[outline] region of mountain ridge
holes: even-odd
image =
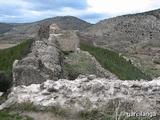
[[[92,24],[86,22],[78,18],[70,16],[64,16],[62,17],[58,17],[50,18],[35,22],[29,23],[22,23],[16,24],[12,23],[12,27],[7,31],[1,34],[0,35],[0,41],[6,42],[6,41],[10,42],[14,42],[21,41],[25,38],[33,38],[37,36],[38,31],[42,25],[46,25],[45,26],[52,24],[50,23],[56,23],[61,29],[68,30],[80,30],[80,31],[92,25]],[[3,29],[1,26],[0,29]]]

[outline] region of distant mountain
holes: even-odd
[[[61,29],[68,30],[80,30],[80,31],[85,29],[91,26],[92,24],[86,22],[82,20],[75,17],[69,16],[66,16],[62,17],[56,17],[43,20],[31,23],[27,23],[21,24],[23,23],[17,24],[12,24],[10,28],[8,26],[8,29],[3,29],[5,28],[0,26],[0,31],[3,31],[1,32],[0,33],[0,41],[7,42],[11,42],[20,41],[26,38],[34,38],[36,36],[41,25],[48,25],[52,23],[56,23]]]
[[[12,30],[10,29],[14,26],[13,25],[4,23],[0,23],[0,34],[3,33],[8,32],[10,30]]]
[[[89,28],[86,32],[88,36],[89,35],[95,37],[95,38],[94,42],[98,45],[108,48],[114,49],[118,51],[125,52],[134,52],[132,51],[139,52],[146,52],[146,49],[148,49],[148,47],[160,47],[160,10],[157,10],[153,11],[130,15],[126,15],[113,18],[104,20]]]
[[[85,21],[75,17],[71,16],[64,16],[62,17],[58,17],[46,19],[38,22],[40,24],[47,24],[56,23],[61,29],[66,30],[79,30],[81,31],[91,26],[92,24],[89,23]]]
[[[84,33],[80,35],[82,41],[87,42],[94,45],[120,52],[131,58],[135,63],[138,66],[144,66],[146,71],[152,74],[159,76],[160,74],[160,65],[158,64],[160,60],[160,9],[156,10],[155,10],[147,12],[129,15],[120,16],[113,18],[108,19],[101,21],[94,25],[88,28]],[[155,58],[157,62],[154,61]]]

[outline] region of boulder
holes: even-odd
[[[158,64],[160,64],[160,56],[155,56],[153,59],[153,63]]]
[[[49,33],[50,29],[49,31],[50,27],[49,25],[41,25],[41,26],[38,32],[38,38],[41,39],[45,38],[48,39],[49,35]]]
[[[0,92],[0,97],[5,93],[1,92]]]

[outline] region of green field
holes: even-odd
[[[113,73],[119,77],[119,79],[124,80],[136,80],[145,79],[149,80],[151,79],[150,76],[145,74],[131,63],[130,61],[126,61],[122,56],[119,56],[119,54],[115,52],[105,49],[97,47],[93,47],[93,46],[82,43],[81,42],[80,48],[85,51],[87,51],[96,58],[103,67]]]

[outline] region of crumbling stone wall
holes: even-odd
[[[46,81],[46,79],[59,80],[57,79],[61,78],[63,70],[62,71],[63,57],[61,51],[56,41],[56,39],[53,35],[52,38],[50,34],[49,34],[51,29],[48,27],[44,28],[43,25],[41,29],[40,28],[39,36],[40,38],[33,43],[32,52],[26,57],[21,60],[16,60],[13,66],[13,80],[14,78],[15,85],[27,85],[39,83]]]

